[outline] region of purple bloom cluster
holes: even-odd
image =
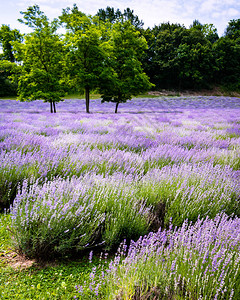
[[[123,184],[128,180],[121,175],[117,174],[108,178],[97,175],[87,175],[81,178],[63,179],[60,178],[40,184],[38,180],[29,186],[27,180],[24,181],[21,188],[16,196],[11,208],[12,224],[17,249],[30,257],[44,258],[56,255],[61,255],[86,249],[98,246],[103,246],[108,249],[119,243],[123,237],[123,231],[129,238],[147,233],[149,221],[149,209],[144,202],[137,199],[128,185]]]
[[[172,299],[177,295],[183,298],[190,299],[237,299],[238,295],[234,292],[239,289],[240,259],[240,219],[236,217],[231,219],[224,214],[220,214],[213,219],[200,219],[193,225],[185,221],[180,229],[171,227],[167,230],[160,230],[139,238],[136,242],[132,241],[126,253],[126,245],[123,241],[115,257],[110,263],[103,276],[99,276],[98,283],[98,289],[100,284],[102,293],[100,298],[96,297],[95,299],[128,299],[132,298],[145,299],[147,296],[158,297],[157,299]],[[88,293],[88,287],[81,287],[81,293]],[[78,291],[80,287],[76,287]]]
[[[0,209],[8,208],[11,203],[12,225],[16,247],[29,256],[43,256],[47,253],[67,255],[72,251],[102,247],[110,249],[120,243],[123,238],[136,240],[151,230],[156,231],[160,225],[167,227],[172,224],[180,229],[170,230],[162,247],[148,249],[157,255],[158,266],[163,264],[161,281],[168,276],[170,281],[164,294],[174,293],[179,289],[193,295],[209,295],[210,299],[221,294],[231,296],[229,290],[224,294],[228,274],[232,274],[231,259],[225,255],[224,248],[209,248],[209,252],[199,250],[192,240],[187,240],[186,234],[192,228],[201,235],[194,225],[186,226],[186,219],[203,227],[205,223],[198,218],[207,218],[206,224],[210,224],[211,220],[223,213],[229,216],[240,216],[239,200],[240,196],[240,99],[221,97],[167,97],[150,99],[135,99],[119,106],[119,114],[113,114],[115,104],[109,103],[100,104],[100,100],[91,100],[92,114],[85,114],[84,100],[68,100],[57,104],[57,115],[48,113],[48,104],[41,101],[26,103],[4,100],[0,100]],[[217,284],[219,291],[213,289],[207,282],[215,286],[213,280],[217,271],[224,264],[221,287]],[[186,246],[175,249],[178,233],[182,229],[186,240]],[[157,294],[162,293],[157,286],[153,292],[152,283],[145,291]],[[201,291],[195,289],[190,277],[195,275]],[[125,294],[126,282],[117,292]],[[196,263],[188,271],[186,266],[189,261]],[[95,286],[93,290],[100,296],[100,286]],[[136,286],[131,293],[143,293]],[[204,292],[207,288],[215,292],[211,295]],[[232,228],[226,235],[231,234],[236,239]],[[223,260],[216,259],[215,252],[221,256]],[[145,261],[151,261],[150,256],[145,256]],[[186,264],[180,265],[179,256]],[[139,243],[133,247],[145,248]],[[202,269],[198,261],[204,261]],[[148,244],[150,237],[143,239]],[[236,250],[231,244],[229,249]],[[226,216],[221,218],[228,222]],[[207,285],[201,281],[203,277]],[[211,235],[206,230],[206,236]]]

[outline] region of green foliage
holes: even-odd
[[[99,19],[105,22],[109,22],[113,24],[113,23],[120,22],[130,21],[131,24],[137,29],[142,29],[142,28],[144,24],[142,20],[139,20],[138,16],[134,15],[134,11],[129,8],[124,9],[124,10],[123,14],[119,9],[115,10],[112,6],[112,8],[108,6],[105,10],[103,9],[99,9],[96,15],[100,18]]]
[[[204,36],[204,37],[212,43],[216,42],[217,41],[219,37],[218,38],[217,30],[213,24],[201,24],[198,20],[194,20],[192,26],[191,24],[190,28],[200,31]]]
[[[1,47],[3,52],[0,55],[0,59],[3,60],[7,60],[11,62],[15,62],[16,60],[14,51],[12,43],[17,41],[20,42],[22,41],[22,36],[19,31],[20,30],[14,29],[12,31],[8,25],[2,25],[0,29],[0,47]]]
[[[203,27],[202,31],[204,35],[212,44],[216,42],[219,38],[217,31],[217,30],[213,24],[204,24]]]
[[[149,45],[149,48],[144,56],[143,63],[144,68],[151,79],[156,85],[158,87],[171,89],[172,88],[202,88],[209,87],[209,83],[213,81],[213,77],[215,66],[215,62],[211,43],[209,42],[210,36],[214,30],[211,26],[203,25],[196,21],[190,29],[186,29],[185,27],[178,24],[163,23],[159,26],[155,26],[152,30],[148,29],[144,34]]]
[[[212,49],[210,43],[204,44],[199,43],[191,45],[185,44],[181,44],[178,48],[177,53],[177,57],[173,60],[179,75],[179,81],[180,85],[189,88],[206,88],[212,80],[214,72],[214,57]]]
[[[221,37],[214,45],[213,49],[215,54],[217,70],[215,76],[215,80],[220,84],[226,87],[231,90],[240,90],[240,80],[239,82],[240,74],[240,39],[234,40],[227,37]]]
[[[67,30],[66,37],[66,43],[68,52],[66,60],[69,67],[67,71],[70,79],[70,86],[79,86],[79,89],[83,88],[85,90],[86,102],[86,112],[89,113],[89,96],[90,90],[96,89],[99,84],[99,79],[104,68],[104,58],[106,54],[105,51],[106,44],[104,36],[107,34],[106,27],[102,22],[100,22],[98,17],[94,17],[88,16],[78,10],[78,8],[75,4],[72,9],[68,8],[63,10],[62,14],[60,17],[61,23],[64,24]]]
[[[11,219],[10,215],[4,214],[0,214],[0,256],[7,252],[9,250],[10,242],[11,242],[10,233],[7,229],[8,226],[10,225]]]
[[[18,30],[17,29],[11,30],[9,26],[7,25],[2,25],[0,28],[0,47],[2,51],[2,53],[0,53],[0,96],[16,95],[17,93],[17,84],[9,79],[9,76],[11,76],[16,67],[14,63],[16,60],[16,54],[13,48],[14,41],[15,42],[21,42],[22,40],[22,36]]]
[[[75,3],[72,8],[63,9],[61,17],[50,22],[37,5],[31,6],[22,13],[23,17],[20,22],[32,28],[33,32],[26,35],[24,39],[17,29],[11,30],[9,26],[3,24],[0,29],[0,46],[4,52],[0,55],[0,59],[13,62],[18,61],[23,65],[18,87],[19,99],[25,101],[42,98],[50,103],[52,112],[56,110],[55,103],[61,100],[66,93],[85,93],[86,105],[86,112],[89,112],[90,92],[100,88],[104,101],[123,102],[135,95],[138,89],[140,93],[153,87],[148,81],[152,82],[157,88],[172,89],[202,89],[220,85],[224,90],[235,91],[240,90],[239,75],[239,59],[240,19],[234,19],[229,22],[224,36],[219,39],[216,27],[212,24],[202,24],[195,19],[189,29],[179,24],[162,23],[152,28],[143,29],[143,23],[131,9],[127,8],[122,11],[109,6],[105,9],[99,9],[95,16],[87,15],[79,10]],[[138,39],[146,39],[148,46],[140,53],[136,53],[133,60],[129,58],[129,53],[123,50],[120,57],[116,50],[116,31],[127,30],[129,42],[133,33],[126,27],[127,21],[139,34]],[[13,84],[9,79],[9,73],[4,70],[0,74],[0,96],[16,94],[16,85],[20,76],[15,75]],[[61,23],[66,29],[66,34],[61,36],[56,33]],[[135,78],[135,82],[128,80],[128,88],[121,78]],[[129,64],[133,64],[132,75],[129,69]],[[125,70],[117,71],[121,65]],[[126,35],[122,34],[121,39],[126,39]],[[124,90],[119,96],[120,87]],[[133,44],[128,50],[135,48]],[[123,56],[125,61],[122,66]],[[125,46],[118,44],[120,48]],[[31,58],[35,58],[31,63]],[[118,80],[122,82],[122,87]]]
[[[21,67],[16,64],[7,60],[0,60],[0,96],[16,95],[17,91],[17,75],[20,71]]]
[[[102,102],[109,101],[117,103],[116,104],[115,114],[117,112],[118,104],[125,102],[135,96],[148,90],[153,86],[149,81],[149,77],[144,73],[139,59],[147,48],[147,44],[145,38],[141,36],[139,32],[128,22],[121,23],[117,22],[113,26],[110,39],[110,57],[108,61],[106,61],[106,67],[102,76],[99,90],[101,94]]]
[[[227,37],[231,39],[235,40],[239,38],[240,38],[240,19],[232,19],[234,20],[230,20],[227,27],[225,31],[225,37]]]
[[[40,10],[38,6],[28,7],[27,12],[21,12],[24,16],[22,22],[34,29],[32,33],[26,35],[24,44],[16,44],[15,48],[20,58],[22,58],[22,71],[19,78],[18,91],[20,101],[30,101],[40,99],[50,102],[51,112],[56,112],[55,102],[61,101],[65,93],[66,87],[63,78],[64,60],[65,52],[63,43],[60,38],[56,33],[57,28],[57,24],[56,20],[49,22],[46,16]]]

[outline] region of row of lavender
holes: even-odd
[[[124,241],[120,246],[113,260],[108,264],[103,261],[99,266],[93,267],[88,285],[77,285],[75,299],[134,299],[138,300],[149,299],[207,299],[233,299],[238,300],[240,293],[240,258],[239,251],[240,237],[239,233],[240,223],[240,218],[229,218],[224,213],[212,219],[198,220],[194,225],[184,222],[181,228],[170,228],[166,230],[160,230],[156,233],[151,233],[132,243],[127,247]]]
[[[0,204],[3,210],[11,203],[12,227],[16,247],[30,257],[40,257],[71,254],[77,251],[95,248],[113,249],[124,238],[129,241],[152,231],[159,232],[143,239],[147,244],[132,244],[126,257],[125,263],[118,265],[118,254],[111,270],[104,274],[105,279],[87,288],[78,288],[80,297],[85,297],[117,299],[145,299],[156,296],[169,299],[177,293],[185,297],[198,299],[201,294],[204,299],[235,297],[237,280],[239,272],[239,225],[240,173],[240,98],[196,97],[192,98],[168,98],[135,100],[125,104],[120,115],[109,114],[97,99],[92,104],[96,112],[89,115],[72,111],[84,111],[83,101],[69,101],[59,104],[59,114],[53,115],[44,112],[45,105],[41,100],[31,104],[1,101],[0,166]],[[185,245],[186,235],[196,230],[194,226],[199,226],[199,236],[208,229],[214,236],[214,244],[210,237],[201,251],[196,246],[197,242],[192,237]],[[166,239],[153,247],[145,247],[162,234],[166,234]],[[209,272],[213,262],[224,267],[217,280],[217,270]],[[222,246],[221,225],[228,229]],[[179,239],[177,229],[170,229],[175,225],[185,232]],[[156,272],[153,278],[147,273],[153,268]],[[220,251],[218,246],[225,251],[223,255],[213,256]],[[211,295],[207,291],[210,286],[216,286]],[[186,220],[197,224],[187,227]],[[166,228],[170,230],[163,233],[158,227]],[[118,284],[103,284],[111,280]],[[215,223],[216,232],[210,231]],[[210,218],[204,222],[198,218]],[[141,267],[147,261],[146,270]],[[204,260],[203,269],[200,263]]]
[[[146,98],[137,98],[123,104],[119,104],[119,113],[142,113],[140,112],[162,113],[163,109],[168,111],[180,109],[230,109],[239,109],[239,98],[233,97],[222,97],[208,96],[210,97],[203,96],[187,97],[181,96],[183,97],[176,97]],[[5,100],[1,100],[1,110],[7,112],[32,112],[30,113],[48,111],[50,105],[40,100],[39,101],[25,102],[20,102]],[[56,103],[58,112],[68,112],[72,113],[85,112],[85,100],[72,99],[62,102]],[[115,104],[110,102],[101,103],[99,99],[90,100],[90,110],[92,113],[101,112],[105,112],[109,113],[114,112]]]

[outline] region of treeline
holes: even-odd
[[[164,23],[151,29],[144,30],[143,34],[147,41],[149,47],[145,54],[143,62],[144,69],[155,85],[159,88],[198,89],[207,88],[211,88],[215,86],[220,86],[230,90],[240,90],[240,19],[236,20],[231,20],[226,28],[224,36],[219,38],[216,28],[211,24],[202,24],[196,20],[192,24],[189,29],[177,24]]]
[[[219,38],[216,28],[211,24],[202,24],[195,19],[189,29],[179,24],[163,23],[152,28],[144,29],[142,22],[129,7],[122,12],[113,8],[100,9],[95,16],[89,16],[80,11],[76,5],[71,8],[63,9],[61,16],[51,22],[37,5],[28,8],[25,12],[21,12],[23,18],[18,21],[33,29],[31,33],[23,35],[16,29],[12,29],[7,25],[2,25],[0,29],[0,45],[2,49],[0,56],[0,96],[13,95],[18,94],[18,98],[23,101],[42,99],[50,103],[51,113],[56,111],[55,103],[62,100],[66,93],[85,92],[86,100],[86,111],[89,112],[89,95],[91,90],[98,91],[101,95],[102,101],[111,101],[116,103],[116,113],[120,102],[124,102],[133,96],[153,88],[178,89],[194,89],[211,88],[215,86],[221,86],[230,90],[240,90],[240,19],[230,21],[226,29],[224,36]],[[65,34],[58,33],[61,27],[65,28]]]

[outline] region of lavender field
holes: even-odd
[[[11,229],[15,249],[30,258],[42,259],[78,255],[91,251],[97,252],[116,251],[116,255],[107,267],[102,265],[92,271],[90,285],[76,285],[77,299],[239,299],[240,285],[240,99],[231,97],[200,97],[165,97],[149,99],[135,99],[119,106],[119,114],[114,114],[114,104],[108,103],[101,104],[101,100],[90,100],[90,114],[84,113],[85,105],[84,100],[67,100],[57,104],[57,114],[50,114],[48,104],[41,101],[22,103],[10,100],[0,100],[0,209],[11,214]]]

